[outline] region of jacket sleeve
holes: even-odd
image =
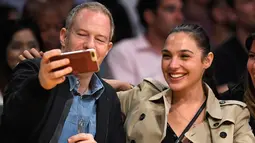
[[[168,87],[156,80],[154,80],[150,78],[146,78],[139,84],[132,89],[125,91],[116,92],[120,100],[122,113],[126,116],[133,106],[135,104],[140,104],[136,102],[140,102],[139,99],[139,98],[143,98],[143,96],[148,97],[152,96],[161,92]]]
[[[255,143],[255,138],[253,134],[250,125],[249,127],[249,122],[250,116],[249,112],[247,108],[244,108],[244,110],[242,110],[236,120],[235,127],[234,139],[234,143]]]
[[[4,133],[4,138],[8,139],[8,142],[12,142],[12,140],[21,141],[26,141],[39,123],[43,115],[44,111],[48,98],[45,94],[49,93],[42,88],[39,82],[38,76],[39,66],[38,61],[34,60],[28,60],[21,63],[15,68],[10,81],[4,93],[4,108],[2,116],[2,120],[1,129]]]

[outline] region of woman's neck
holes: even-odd
[[[204,93],[202,84],[198,84],[200,85],[189,87],[191,88],[179,91],[173,91],[172,96],[173,94],[172,99],[172,104],[176,104],[177,106],[183,104],[195,104],[204,102],[205,98],[206,98],[205,93]]]

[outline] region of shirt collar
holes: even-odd
[[[82,95],[86,95],[85,96],[95,95],[96,99],[98,99],[100,97],[104,90],[104,87],[98,76],[95,74],[93,74],[91,80],[89,84],[89,90],[87,90],[87,92]],[[79,82],[78,78],[73,75],[68,75],[68,77],[70,88],[69,90],[71,91],[75,90],[76,92],[79,87]]]

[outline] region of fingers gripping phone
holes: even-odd
[[[83,50],[68,52],[62,53],[61,55],[50,58],[50,61],[54,61],[62,59],[67,58],[70,60],[70,64],[67,66],[71,66],[73,70],[73,73],[77,74],[79,73],[94,72],[98,72],[99,70],[99,66],[97,61],[97,57],[96,53],[94,49],[86,49],[88,50]],[[61,67],[61,69],[65,68],[66,67]],[[58,70],[60,69],[55,69]]]

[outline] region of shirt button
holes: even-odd
[[[146,115],[145,115],[143,112],[140,116],[139,120],[144,120],[144,119]]]
[[[225,132],[221,132],[220,135],[221,138],[226,138],[227,137],[227,133]]]

